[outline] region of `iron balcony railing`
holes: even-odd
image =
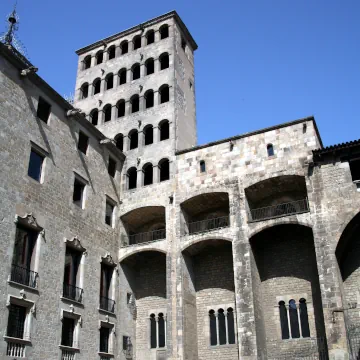
[[[37,281],[38,273],[31,270],[27,268],[22,267],[15,264],[12,264],[10,280],[17,283],[25,285],[34,288],[38,287],[37,286]]]
[[[115,311],[115,301],[106,297],[100,296],[100,309],[114,313]]]
[[[84,290],[80,288],[70,284],[64,283],[63,286],[63,297],[69,299],[76,301],[80,303],[82,302],[83,291]]]
[[[166,238],[166,229],[161,229],[157,230],[148,232],[140,233],[132,235],[129,236],[129,245],[133,245],[141,243],[149,242],[164,239]]]
[[[288,215],[302,213],[309,211],[308,199],[304,199],[287,203],[255,209],[250,210],[251,216],[251,221],[264,220],[283,216]]]
[[[230,223],[229,219],[229,215],[221,217],[194,222],[192,222],[188,223],[188,228],[189,234],[193,234],[206,232],[209,231],[226,227],[229,227]]]

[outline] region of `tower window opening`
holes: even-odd
[[[308,313],[307,308],[306,299],[302,298],[299,301],[299,307],[300,317],[301,329],[302,337],[310,337],[310,330],[308,318]]]
[[[154,30],[149,30],[146,35],[147,43],[147,45],[149,45],[155,42],[155,34]]]
[[[169,68],[169,55],[168,53],[164,53],[162,54],[161,54],[159,58],[160,64],[160,70],[163,70]]]
[[[111,120],[112,110],[112,106],[109,104],[107,104],[104,108],[103,110],[104,114],[104,122],[112,121]]]
[[[128,41],[124,40],[126,41],[124,41],[120,44],[121,54],[122,55],[126,54],[127,52],[128,54]]]
[[[51,105],[41,97],[39,97],[37,111],[37,116],[38,118],[46,123],[47,123],[51,112]]]
[[[294,301],[293,299],[289,301],[289,315],[291,331],[292,338],[299,338],[300,336],[299,327],[299,323],[297,307],[295,300]]]
[[[133,167],[129,169],[127,173],[128,181],[128,189],[135,189],[137,186],[137,171],[135,167]]]
[[[108,174],[113,178],[114,178],[116,174],[116,170],[117,164],[115,160],[111,157],[109,157],[108,164]]]
[[[126,105],[125,100],[120,100],[117,104],[117,111],[118,117],[122,117],[125,116],[125,111]]]
[[[149,125],[145,127],[143,131],[144,135],[144,143],[145,145],[149,145],[153,143],[153,126],[151,125]]]
[[[145,64],[146,68],[146,75],[149,75],[154,73],[154,68],[155,70],[154,63],[154,59],[151,58],[147,60]]]
[[[85,57],[83,61],[83,69],[85,70],[90,68],[91,66],[91,55],[89,55]]]
[[[200,163],[200,172],[202,173],[206,172],[206,165],[204,160],[201,160]]]
[[[98,125],[98,111],[97,109],[93,109],[90,114],[91,123],[94,125]]]
[[[145,94],[145,108],[150,108],[154,106],[154,94],[153,90],[148,90]]]
[[[133,40],[133,50],[135,50],[141,48],[141,37],[142,36],[138,35],[134,37]]]
[[[267,153],[269,157],[272,156],[274,156],[274,149],[272,144],[268,144],[267,147]]]
[[[227,309],[226,316],[224,309],[220,308],[215,312],[212,308],[209,312],[209,323],[210,341],[210,345],[213,346],[222,345],[235,344],[235,327],[233,307],[232,309],[231,307]]]
[[[185,52],[186,48],[186,41],[182,36],[181,41],[181,47]]]
[[[100,93],[101,89],[101,80],[99,79],[95,79],[93,83],[93,89],[94,95]]]
[[[159,89],[160,99],[160,104],[164,103],[169,101],[169,95],[170,97],[169,91],[169,87],[168,85],[164,85]]]
[[[129,136],[130,141],[129,148],[130,150],[134,149],[138,147],[138,132],[135,128],[134,130],[130,131]]]
[[[145,164],[143,168],[143,184],[144,186],[151,185],[153,182],[153,168],[152,164]]]
[[[132,80],[135,80],[140,78],[140,64],[134,64],[132,67]]]
[[[282,339],[289,339],[289,333],[288,316],[286,307],[284,301],[280,301],[279,304],[279,309],[280,323],[281,327]]]
[[[88,97],[88,93],[89,87],[88,83],[86,83],[82,85],[81,88],[81,99],[84,99]]]
[[[104,52],[100,51],[96,54],[96,65],[98,65],[102,63],[103,61],[103,53]]]
[[[119,85],[122,85],[126,83],[127,81],[127,70],[124,68],[120,70],[118,74],[119,78]]]
[[[123,134],[118,134],[115,138],[116,146],[119,150],[123,151],[123,143],[124,139]]]
[[[161,159],[159,163],[160,178],[160,182],[165,181],[170,179],[170,164],[168,159]]]
[[[160,131],[160,141],[166,140],[169,139],[169,121],[167,120],[162,120],[159,125]]]
[[[108,52],[108,59],[110,60],[115,58],[115,55],[116,49],[114,45],[113,45],[109,47]]]
[[[89,140],[89,137],[83,133],[84,132],[79,131],[78,144],[78,150],[84,154],[88,153],[87,152]]]
[[[131,100],[131,113],[135,113],[139,111],[140,104],[139,100],[139,96],[138,95],[134,95],[131,99],[130,102]]]
[[[102,263],[102,275],[100,291],[105,298],[109,298],[109,289],[111,282],[111,278],[112,272],[109,271],[109,267],[105,267]],[[106,198],[105,215],[105,223],[110,226],[113,227],[114,223],[113,218],[114,218],[114,214],[115,206],[112,202],[107,199]],[[105,279],[103,279],[104,276]]]
[[[164,348],[166,345],[166,324],[165,317],[163,313],[159,313],[157,318],[155,314],[151,314],[150,317],[150,348]]]
[[[112,89],[113,87],[113,74],[109,74],[106,78],[106,90]]]
[[[360,182],[360,159],[356,159],[349,162],[351,174],[352,176],[352,181],[355,182]]]
[[[161,26],[159,30],[160,34],[160,36],[161,40],[169,37],[169,28],[167,24],[165,24]]]

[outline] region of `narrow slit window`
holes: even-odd
[[[83,132],[79,131],[78,146],[78,150],[84,154],[88,153],[87,152],[89,140],[89,137],[84,134]]]
[[[218,312],[218,319],[219,337],[219,344],[222,345],[226,344],[226,327],[224,310],[223,309],[219,309]]]
[[[116,168],[117,164],[115,160],[113,158],[109,157],[108,166],[108,174],[112,177],[114,178],[116,174]]]
[[[228,343],[231,344],[235,344],[236,340],[235,339],[235,325],[234,312],[232,308],[228,308],[227,311],[228,335]]]
[[[39,182],[41,181],[41,177],[44,159],[45,159],[43,155],[39,154],[36,150],[32,149],[31,150],[28,168],[28,176],[29,176]]]
[[[200,163],[200,172],[202,173],[206,172],[206,165],[204,160],[201,160]]]
[[[156,330],[156,323],[155,314],[151,314],[150,317],[150,344],[151,348],[157,348]]]
[[[307,308],[306,299],[302,298],[299,301],[299,305],[300,317],[301,327],[302,337],[310,337],[310,330],[308,318],[308,313]]]
[[[298,315],[297,306],[295,300],[293,300],[293,299],[289,301],[289,315],[291,331],[291,337],[294,338],[298,338],[300,337],[299,326]]]
[[[161,348],[165,347],[165,324],[164,315],[163,313],[159,313],[158,318],[158,347]]]
[[[274,156],[274,149],[272,144],[268,144],[267,147],[267,153],[269,157]]]
[[[181,38],[181,47],[185,52],[186,48],[186,40],[183,38]]]
[[[73,202],[77,205],[82,208],[83,207],[84,195],[85,188],[85,184],[75,177],[74,183],[73,196]]]
[[[281,329],[282,339],[289,339],[290,336],[289,331],[288,319],[288,315],[285,303],[284,301],[280,301],[279,304],[279,312]]]
[[[105,223],[110,226],[112,227],[113,226],[113,222],[114,206],[109,200],[106,200],[105,218]]]
[[[98,126],[98,111],[99,110],[96,109],[92,110],[90,115],[91,121],[92,124],[96,126],[97,124]]]
[[[47,123],[50,115],[51,109],[51,105],[47,102],[41,97],[39,97],[38,105],[37,110],[37,116],[38,118],[46,123]]]
[[[213,346],[217,345],[217,338],[216,319],[215,312],[214,310],[210,310],[209,313],[210,332],[210,345]]]

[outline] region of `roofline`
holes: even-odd
[[[258,130],[227,138],[205,144],[182,150],[176,152],[175,155],[181,155],[190,152],[217,145],[232,141],[238,140],[247,137],[274,130],[294,125],[307,121],[313,121],[315,131],[320,143],[322,149],[323,145],[318,129],[314,116],[307,117],[292,121],[269,127]]]
[[[105,38],[98,41],[94,43],[79,49],[74,52],[78,55],[80,55],[96,48],[103,45],[104,42],[107,43],[118,39],[131,33],[136,31],[141,30],[145,27],[152,25],[164,20],[174,17],[178,23],[181,29],[184,33],[190,42],[191,46],[195,52],[198,46],[184,23],[181,19],[177,12],[174,10],[169,12],[149,20],[145,22],[125,30]]]
[[[321,155],[329,154],[329,153],[333,155],[337,153],[342,152],[345,150],[350,150],[348,149],[359,147],[360,149],[360,139],[352,141],[351,141],[333,145],[327,147],[314,150],[313,151],[313,155],[316,157],[321,157]]]
[[[37,86],[53,101],[59,106],[64,109],[64,119],[66,111],[76,109],[68,102],[54,89],[43,79],[35,73],[31,73],[27,75],[28,79]],[[16,68],[20,71],[28,68],[33,65],[21,54],[17,50],[11,46],[7,46],[0,42],[0,54]],[[84,115],[78,114],[72,117],[85,128],[96,138],[100,141],[103,140],[108,140],[108,138],[98,129],[88,121]],[[117,157],[125,159],[125,155],[121,151],[117,149],[115,145],[106,143],[106,145]]]

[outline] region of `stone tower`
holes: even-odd
[[[95,124],[108,138],[116,140],[118,147],[126,153],[125,173],[127,165],[141,160],[141,164],[151,163],[155,167],[161,158],[167,157],[172,163],[175,152],[196,145],[197,140],[196,129],[195,102],[194,54],[197,44],[176,12],[173,11],[87,46],[77,51],[79,56],[75,95],[75,106],[83,110],[91,123]],[[138,176],[138,186],[145,180]],[[158,180],[154,171],[154,183]]]

